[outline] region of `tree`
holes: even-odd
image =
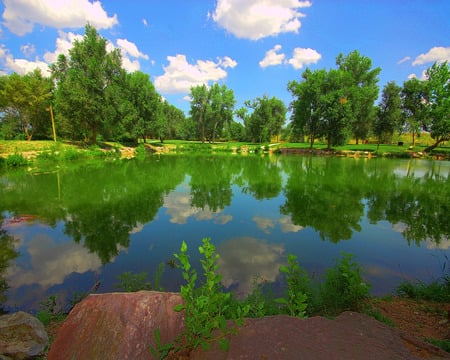
[[[404,82],[401,93],[402,101],[402,111],[405,122],[405,127],[412,135],[412,146],[415,146],[415,137],[424,125],[426,120],[425,85],[423,81],[414,78]]]
[[[18,131],[22,132],[28,141],[36,134],[40,134],[43,138],[50,133],[51,125],[49,113],[45,111],[49,107],[52,94],[52,83],[50,79],[42,76],[40,70],[36,70],[23,76],[14,73],[4,79],[1,91],[3,119],[3,121],[9,123],[10,134],[14,134]]]
[[[201,140],[203,144],[207,140],[211,142],[215,142],[216,137],[221,134],[224,124],[231,124],[235,102],[233,90],[229,89],[224,85],[220,85],[215,83],[208,89],[205,84],[197,86],[191,88],[191,105],[190,114],[193,120],[198,123],[201,134]]]
[[[428,89],[427,98],[428,96],[427,102],[429,125],[426,127],[430,129],[431,136],[436,142],[423,151],[427,152],[431,151],[441,143],[450,140],[450,68],[449,63],[445,62],[441,64],[434,63],[426,72]]]
[[[327,139],[328,147],[344,144],[349,135],[351,123],[350,122],[350,104],[348,100],[348,88],[344,85],[349,82],[350,75],[341,69],[321,70],[312,71],[307,68],[302,75],[303,81],[299,82],[293,81],[288,84],[288,88],[296,98],[291,104],[293,111],[293,126],[296,132],[300,132],[301,128],[309,138],[310,148],[312,148],[315,139],[322,137]]]
[[[248,136],[253,142],[257,141],[261,143],[265,141],[271,141],[272,136],[279,135],[282,127],[284,125],[287,111],[286,107],[282,101],[276,97],[268,98],[266,95],[259,99],[259,97],[252,101],[246,101],[245,104],[247,108],[253,110],[251,114],[247,116],[247,111],[244,109],[240,109],[238,113],[239,117],[243,118],[245,126]]]
[[[378,144],[389,141],[398,125],[401,121],[402,117],[401,108],[402,110],[402,103],[400,95],[401,89],[394,81],[391,81],[386,84],[383,89],[381,102],[378,106],[378,112],[374,127],[374,132],[378,139]]]
[[[106,39],[100,36],[94,27],[88,24],[85,28],[85,35],[81,41],[75,40],[73,47],[69,51],[70,58],[65,66],[62,58],[58,59],[58,63],[52,67],[53,77],[65,83],[61,90],[64,96],[59,96],[60,111],[62,111],[64,116],[76,122],[76,126],[85,130],[84,137],[90,136],[91,141],[95,143],[99,132],[102,128],[105,118],[104,113],[106,98],[106,89],[114,83],[114,79],[121,75],[121,57],[118,48],[108,53],[106,49]],[[61,69],[66,72],[60,74]]]
[[[378,85],[378,76],[382,69],[378,67],[372,70],[372,62],[370,58],[360,55],[358,51],[354,50],[346,56],[339,54],[336,59],[336,64],[340,70],[347,72],[351,76],[347,77],[347,81],[344,85],[346,88],[347,100],[350,105],[353,135],[358,143],[359,139],[366,139],[372,124],[375,114],[373,105],[377,98],[379,90]]]
[[[160,102],[158,117],[156,123],[156,132],[162,143],[165,138],[174,139],[178,137],[178,134],[185,119],[184,112],[173,105],[169,104],[166,100]]]
[[[302,82],[292,81],[288,83],[288,89],[295,98],[291,103],[292,113],[292,125],[294,133],[304,133],[309,139],[310,147],[312,149],[315,139],[321,136],[320,126],[320,122],[322,107],[320,104],[321,89],[326,75],[326,70],[317,70],[313,72],[308,68],[301,74]]]

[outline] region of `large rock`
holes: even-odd
[[[160,329],[162,343],[172,342],[184,327],[183,313],[173,311],[174,306],[182,302],[181,296],[176,293],[166,293],[146,291],[141,291],[136,293],[118,293],[91,295],[75,306],[61,328],[47,356],[48,360],[89,359],[151,359],[150,345],[155,346],[154,329]]]
[[[38,319],[27,313],[21,311],[10,315],[4,315],[0,316],[0,358],[13,359],[27,359],[44,354],[49,342],[47,334],[43,325]]]
[[[257,319],[247,319],[236,335],[229,335],[230,347],[228,352],[223,352],[215,345],[208,351],[204,351],[200,348],[190,354],[190,359],[307,359],[416,359],[420,358],[435,359],[450,359],[449,354],[389,327],[368,316],[352,312],[345,312],[333,320],[320,317],[302,319],[285,316],[275,316]],[[153,332],[156,327],[160,329],[162,343],[172,342],[184,328],[183,313],[175,313],[172,308],[182,301],[179,294],[141,291],[137,293],[120,293],[97,295],[91,295],[75,307],[67,318],[49,352],[48,359],[91,360],[102,359],[153,359],[149,350],[149,345],[155,345]]]
[[[285,360],[299,359],[306,360],[329,359],[377,360],[384,359],[450,359],[449,354],[433,346],[401,333],[385,325],[366,315],[353,312],[345,312],[334,320],[318,317],[302,319],[285,316],[274,316],[257,319],[246,319],[245,323],[239,330],[237,336],[229,336],[230,346],[227,354],[219,349],[217,345],[206,351],[200,348],[191,353],[190,359],[196,360],[255,359],[272,359]]]

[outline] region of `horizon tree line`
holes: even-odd
[[[119,49],[107,52],[106,39],[100,36],[95,28],[87,23],[83,40],[76,40],[68,56],[61,54],[55,63],[50,66],[50,77],[45,77],[38,69],[22,76],[14,73],[0,77],[0,139],[51,139],[52,135],[49,110],[54,109],[57,134],[59,138],[97,143],[98,139],[132,142],[145,141],[150,138],[195,140],[214,142],[220,139],[257,142],[268,142],[280,136],[289,141],[307,141],[311,148],[317,139],[325,140],[329,148],[346,143],[351,137],[358,143],[374,136],[378,143],[390,142],[394,133],[411,133],[413,146],[420,131],[429,131],[434,141],[429,150],[450,139],[450,68],[447,62],[435,63],[426,70],[426,80],[410,79],[399,86],[393,80],[383,87],[379,105],[374,105],[379,95],[378,77],[382,68],[372,68],[372,61],[355,50],[346,55],[340,54],[336,57],[336,68],[312,70],[306,67],[299,80],[288,81],[287,88],[293,99],[288,107],[278,98],[265,95],[244,102],[244,106],[237,109],[233,90],[222,84],[202,85],[191,87],[189,116],[175,106],[168,103],[156,90],[148,74],[138,71],[127,73],[123,66]],[[290,123],[286,126],[286,116],[290,110]]]

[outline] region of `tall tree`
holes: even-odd
[[[436,142],[424,150],[427,152],[431,151],[441,143],[450,140],[450,67],[447,61],[440,64],[435,63],[426,71],[428,90],[428,97],[427,101],[429,125],[428,126],[431,136]]]
[[[70,57],[68,61],[67,72],[64,74],[54,73],[65,67],[62,62],[52,67],[53,76],[67,83],[63,86],[64,96],[58,101],[66,103],[59,109],[66,112],[65,116],[77,122],[77,124],[89,132],[90,140],[95,143],[97,138],[97,134],[101,131],[105,118],[104,113],[105,105],[106,89],[113,84],[115,77],[120,76],[121,70],[121,57],[118,48],[108,53],[106,49],[106,39],[100,36],[95,28],[87,23],[85,30],[85,35],[81,41],[76,40],[72,48],[69,52]]]
[[[50,133],[51,125],[49,113],[46,111],[49,107],[52,94],[52,83],[50,79],[42,76],[41,71],[37,69],[34,71],[22,76],[15,73],[6,78],[1,89],[2,109],[4,121],[9,122],[10,128],[13,132],[18,131],[22,132],[27,140],[31,140],[35,133],[45,137]]]
[[[425,100],[426,94],[425,95],[426,90],[424,82],[418,79],[414,78],[404,82],[401,93],[402,101],[402,110],[405,122],[405,127],[412,135],[412,144],[414,147],[416,134],[418,134],[425,124],[426,116],[426,104]]]
[[[246,116],[246,110],[240,110],[238,116],[243,116],[246,130],[249,138],[254,142],[260,142],[271,141],[272,136],[279,136],[281,129],[285,122],[287,109],[283,102],[279,99],[275,97],[269,98],[266,95],[261,98],[259,97],[254,100],[245,102],[246,107],[252,110],[251,115]]]
[[[372,68],[372,62],[370,58],[361,55],[358,51],[354,50],[345,57],[342,53],[337,56],[336,63],[339,69],[348,73],[351,77],[347,77],[348,82],[343,85],[347,87],[347,101],[350,103],[352,123],[352,131],[357,143],[362,139],[366,139],[368,135],[373,120],[375,115],[373,106],[378,96],[379,91],[378,82],[378,76],[381,72],[381,68]]]
[[[391,81],[386,84],[383,89],[381,102],[378,106],[378,113],[374,125],[374,132],[378,139],[378,144],[390,141],[395,130],[401,121],[402,117],[402,103],[400,95],[401,87],[397,86],[395,82]]]
[[[318,138],[322,135],[320,127],[320,120],[322,116],[321,96],[322,86],[327,76],[327,73],[325,69],[312,71],[308,67],[301,75],[303,81],[290,81],[288,84],[288,89],[294,98],[295,99],[291,102],[293,131],[297,133],[303,132],[309,138],[310,148],[312,148],[316,138]]]
[[[191,88],[191,105],[190,114],[192,118],[198,125],[200,130],[202,144],[207,140],[215,143],[216,136],[221,134],[225,123],[231,123],[232,119],[235,102],[233,90],[229,89],[224,85],[220,85],[215,83],[208,89],[206,85],[200,85]]]

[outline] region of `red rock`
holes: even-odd
[[[146,291],[142,291],[135,293],[117,293],[90,295],[80,303],[75,306],[61,328],[56,339],[52,345],[47,357],[49,360],[86,359],[151,359],[150,345],[155,346],[154,329],[160,329],[162,343],[172,342],[184,327],[183,313],[173,311],[174,306],[182,302],[181,296],[177,293],[166,293]]]
[[[345,312],[334,320],[318,317],[302,319],[285,316],[275,316],[256,319],[246,319],[244,326],[240,328],[237,336],[229,335],[230,345],[227,354],[214,345],[208,352],[200,348],[192,352],[190,358],[194,360],[257,359],[285,360],[300,359],[304,360],[333,359],[373,360],[386,359],[449,359],[450,355],[433,346],[402,334],[396,330],[385,325],[366,315],[352,312]]]

